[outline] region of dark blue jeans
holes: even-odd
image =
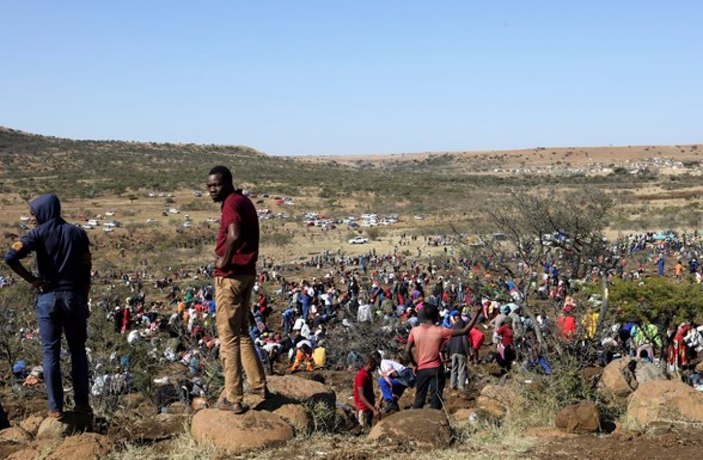
[[[60,363],[61,341],[62,330],[65,334],[71,357],[71,374],[73,385],[75,405],[89,405],[88,393],[89,389],[88,365],[85,346],[87,335],[87,308],[83,294],[71,291],[53,291],[37,295],[36,305],[42,346],[44,379],[48,395],[50,411],[63,411],[63,390]]]

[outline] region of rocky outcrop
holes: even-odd
[[[451,441],[451,428],[443,411],[432,409],[416,409],[397,412],[379,421],[372,429],[367,438],[373,440],[381,440],[422,449],[445,448],[449,446]]]
[[[217,447],[226,450],[232,454],[239,454],[247,451],[282,445],[294,437],[294,431],[290,424],[277,415],[269,412],[251,410],[241,415],[237,415],[231,412],[214,409],[203,409],[194,415],[191,426],[191,432],[196,442],[211,442]]]
[[[601,380],[601,393],[610,401],[617,404],[623,404],[627,402],[627,399],[642,383],[655,380],[668,380],[662,368],[652,363],[637,360],[633,358],[622,358],[611,361],[605,368]]]
[[[640,384],[629,400],[627,410],[627,417],[639,425],[644,426],[659,422],[669,423],[674,422],[692,422],[703,423],[703,393],[697,391],[691,387],[679,381],[669,381],[655,380]]]

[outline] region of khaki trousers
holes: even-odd
[[[246,374],[250,388],[258,390],[264,388],[266,384],[263,366],[255,351],[254,346],[249,335],[249,310],[251,294],[255,281],[255,277],[251,275],[242,275],[229,278],[215,277],[216,311],[216,320],[218,336],[220,343],[220,355],[222,362],[225,381],[224,395],[228,401],[234,404],[241,403],[243,398],[242,368]]]

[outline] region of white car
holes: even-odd
[[[147,220],[146,218],[146,223],[149,224],[154,224],[158,223],[158,220],[153,218],[148,218]]]
[[[349,240],[349,244],[364,244],[368,242],[368,239],[366,238],[360,237],[356,237]]]

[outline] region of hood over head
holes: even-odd
[[[61,217],[61,205],[58,197],[54,194],[45,194],[36,198],[29,203],[30,208],[37,221],[38,224],[42,224],[52,219],[59,218]]]

